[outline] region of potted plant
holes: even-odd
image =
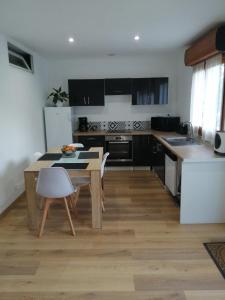
[[[52,92],[49,94],[47,99],[51,98],[53,103],[58,107],[62,107],[63,106],[63,102],[65,102],[69,100],[69,98],[68,94],[64,91],[63,91],[61,86],[57,89],[53,88],[53,92]]]

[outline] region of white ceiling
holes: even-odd
[[[154,51],[170,50],[188,45],[191,41],[213,26],[225,21],[225,0],[103,0],[0,0],[0,31],[5,34],[21,42],[45,56],[65,57],[92,56],[100,56],[114,53],[119,55],[144,54]],[[74,36],[76,42],[70,46],[67,41],[68,36]],[[133,40],[135,33],[141,36],[139,43]]]

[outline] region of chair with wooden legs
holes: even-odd
[[[74,196],[77,190],[74,184],[73,185],[67,172],[64,168],[59,167],[55,168],[42,168],[39,173],[36,189],[37,194],[41,196],[44,201],[44,208],[40,228],[38,235],[40,237],[42,236],[48,213],[50,206],[53,202],[60,202],[64,203],[65,208],[69,223],[72,235],[75,236],[75,232],[70,213],[69,206],[73,205],[77,202],[73,200],[73,196]]]
[[[91,192],[91,182],[89,176],[88,178],[84,177],[72,177],[71,180],[74,186],[76,186],[77,190],[77,194],[75,198],[74,206],[76,207],[76,202],[77,202],[79,198],[80,188],[86,186],[88,186],[90,190],[90,194]],[[101,182],[102,180],[101,187],[101,201],[102,209],[103,213],[105,211],[104,202],[105,199],[104,194],[104,183],[103,179],[104,175],[105,165],[107,158],[108,157],[110,153],[108,152],[104,154],[101,166]]]

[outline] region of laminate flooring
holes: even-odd
[[[43,237],[39,239],[27,229],[26,210],[26,202],[24,196],[19,197],[15,204],[0,220],[0,300],[70,300],[74,299],[83,300],[196,300],[220,300],[225,299],[225,281],[204,248],[203,242],[225,241],[225,224],[179,225],[179,208],[154,174],[148,171],[107,171],[105,178],[105,206],[106,210],[103,216],[103,230],[92,230],[91,225],[91,214],[90,197],[88,189],[82,190],[78,204],[78,214],[73,216],[75,228],[77,234],[75,238],[71,236],[64,209],[60,206],[51,207]]]

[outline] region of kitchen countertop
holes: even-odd
[[[172,146],[163,139],[163,137],[175,137],[182,136],[174,132],[163,132],[150,129],[148,130],[131,130],[128,132],[120,133],[104,131],[95,131],[81,132],[77,131],[72,135],[77,136],[102,135],[152,135],[156,137],[162,144],[179,158],[186,162],[225,162],[225,157],[221,156],[215,154],[212,146],[206,144],[194,145],[176,146]]]
[[[76,131],[72,134],[75,136],[93,136],[98,135],[96,136],[103,135],[148,135],[152,134],[152,130],[131,130],[123,132],[111,132],[102,130],[100,131],[90,131],[84,132]]]

